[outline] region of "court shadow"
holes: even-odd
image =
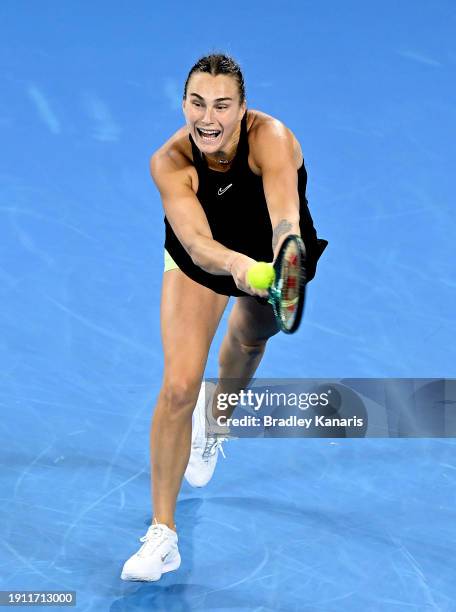
[[[163,577],[159,583],[143,584],[133,592],[113,602],[110,608],[110,612],[128,612],[149,610],[156,612],[178,612],[199,611],[210,612],[216,610],[223,610],[246,609],[247,602],[250,609],[260,609],[265,612],[272,611],[262,599],[260,593],[256,594],[253,589],[239,590],[235,585],[231,589],[215,589],[199,584],[175,584],[162,587]]]
[[[202,506],[210,500],[198,498],[188,498],[178,502],[176,509],[176,524],[178,528],[179,537],[183,544],[181,551],[182,555],[182,564],[178,571],[163,575],[160,581],[152,583],[127,582],[114,586],[111,592],[114,596],[122,594],[120,598],[114,601],[109,609],[112,612],[146,610],[169,612],[186,612],[192,610],[198,610],[205,611],[244,608],[248,597],[249,606],[268,611],[267,602],[261,599],[261,593],[252,593],[247,582],[244,589],[239,590],[237,586],[239,581],[234,581],[234,585],[215,589],[213,585],[207,585],[182,581],[192,573],[194,562],[194,551],[195,541],[194,532],[201,522],[208,519],[200,513]],[[143,522],[146,527],[150,524],[150,517],[146,517]]]

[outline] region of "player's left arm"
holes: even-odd
[[[255,160],[262,172],[263,188],[273,230],[272,246],[274,254],[274,261],[284,239],[290,234],[296,234],[300,235],[299,216],[300,203],[298,189],[298,175],[296,167],[296,157],[292,133],[278,120],[264,122],[258,129],[255,140]]]

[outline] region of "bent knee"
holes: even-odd
[[[254,356],[264,353],[268,340],[278,332],[278,330],[270,330],[266,333],[258,334],[252,333],[252,329],[241,329],[235,326],[231,326],[228,331],[231,341],[237,344],[242,353]]]
[[[244,341],[239,341],[239,346],[242,353],[248,356],[253,358],[264,353],[267,344],[267,340],[263,340],[261,341],[252,342]]]

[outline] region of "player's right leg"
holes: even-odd
[[[151,447],[154,517],[172,528],[176,499],[189,458],[192,421],[192,415],[200,388],[211,343],[229,298],[219,294],[191,280],[179,270],[172,270],[164,274],[161,310],[161,325],[164,354],[164,370],[162,387],[155,410],[153,427],[151,433]]]
[[[150,445],[152,474],[153,522],[144,539],[145,543],[138,553],[126,562],[122,575],[125,580],[158,580],[163,572],[179,568],[180,561],[175,530],[174,516],[177,497],[190,454],[192,423],[192,414],[198,397],[210,346],[220,320],[229,298],[218,294],[190,279],[180,269],[169,269],[163,276],[161,307],[161,331],[164,355],[164,368],[162,385],[155,408],[151,430]]]

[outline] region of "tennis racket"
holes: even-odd
[[[275,278],[270,287],[268,301],[272,306],[276,320],[281,331],[290,334],[295,332],[299,327],[304,307],[307,277],[306,260],[306,251],[304,243],[299,235],[292,234],[287,237],[281,246],[274,264]]]

